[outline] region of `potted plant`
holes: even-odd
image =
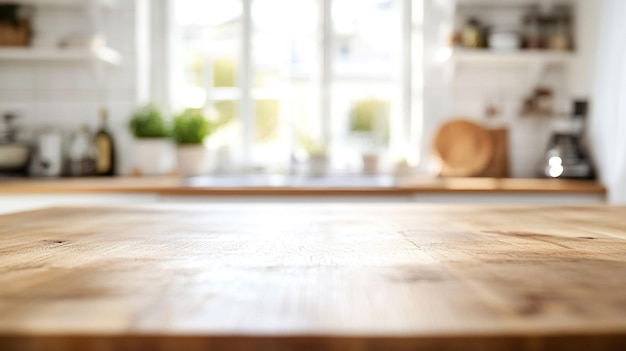
[[[135,138],[135,162],[139,172],[143,175],[162,175],[166,174],[172,170],[173,162],[173,148],[170,138],[170,127],[163,117],[159,110],[154,105],[147,105],[137,110],[132,116],[129,122],[129,127]]]
[[[311,177],[321,177],[326,175],[329,163],[329,160],[325,143],[306,136],[299,136],[299,145],[305,150],[308,156],[308,172]]]
[[[349,112],[350,132],[353,138],[361,145],[362,153],[362,173],[370,175],[378,173],[379,169],[379,152],[381,147],[385,144],[388,137],[388,125],[389,105],[388,101],[371,98],[358,101],[353,104]]]
[[[213,131],[214,127],[205,117],[201,111],[197,109],[188,109],[183,112],[174,118],[173,136],[177,146],[177,156],[179,173],[184,176],[195,176],[205,174],[209,169],[209,163],[207,151],[203,144],[204,139]]]

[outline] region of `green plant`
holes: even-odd
[[[129,122],[129,127],[131,131],[136,138],[164,138],[170,136],[170,126],[164,119],[159,110],[154,105],[146,105],[135,112],[132,116]]]
[[[352,106],[349,113],[350,129],[353,132],[372,132],[384,125],[384,122],[388,119],[389,111],[389,105],[388,101],[373,99],[367,99],[355,102]]]
[[[230,58],[222,58],[213,60],[213,85],[216,87],[235,87],[237,84],[237,66],[235,60]]]
[[[175,117],[174,120],[173,136],[177,144],[182,145],[196,145],[201,144],[206,137],[211,134],[215,126],[207,120],[201,111],[197,109],[187,109]]]
[[[256,117],[255,124],[255,140],[259,142],[268,142],[277,137],[278,128],[279,126],[279,100],[256,100],[254,105]]]
[[[299,134],[297,138],[298,144],[309,156],[327,156],[327,148],[325,143],[320,139],[316,139],[304,134]]]

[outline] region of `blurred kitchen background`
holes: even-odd
[[[431,177],[550,178],[583,179],[607,187],[609,203],[626,202],[626,27],[626,2],[617,0],[88,0],[1,0],[0,5],[0,172],[3,179],[111,176],[143,176],[218,178],[235,185],[242,175],[271,175],[319,179],[344,176],[350,179]]]

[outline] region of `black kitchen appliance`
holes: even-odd
[[[584,146],[583,139],[588,108],[588,102],[584,100],[576,100],[573,105],[573,113],[571,117],[557,120],[553,122],[552,133],[547,150],[545,158],[544,175],[549,178],[588,179],[592,179],[595,175],[592,163]]]

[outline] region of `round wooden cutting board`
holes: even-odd
[[[463,119],[457,119],[445,123],[439,130],[434,139],[434,152],[441,162],[441,175],[446,176],[468,177],[480,175],[488,166],[493,156],[494,150],[493,141],[489,132],[477,123]]]

